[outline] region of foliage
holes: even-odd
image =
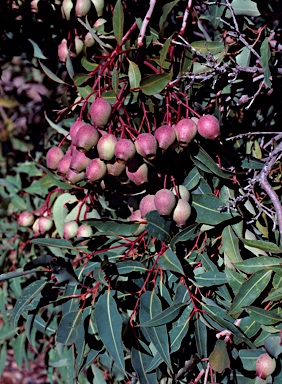
[[[1,286],[0,319],[1,361],[5,361],[6,349],[13,347],[18,365],[43,351],[46,355],[48,377],[51,383],[153,383],[162,382],[279,383],[281,379],[281,259],[282,247],[281,166],[279,162],[282,144],[279,123],[281,78],[280,3],[275,0],[262,4],[249,0],[210,2],[177,0],[170,2],[107,1],[94,1],[88,14],[78,17],[75,6],[61,15],[61,1],[39,2],[8,2],[9,15],[17,27],[26,24],[27,18],[55,30],[53,41],[34,35],[24,36],[34,54],[28,58],[39,78],[33,77],[36,87],[25,87],[30,81],[23,76],[20,86],[37,94],[47,94],[47,88],[38,88],[40,82],[50,82],[50,96],[61,95],[55,106],[48,104],[46,119],[49,125],[40,138],[43,144],[40,148],[34,140],[30,147],[27,131],[16,132],[6,123],[11,121],[21,130],[21,124],[16,122],[23,110],[23,101],[10,98],[16,92],[15,67],[11,81],[7,72],[16,59],[3,56],[0,109],[5,122],[1,127],[1,135],[18,154],[10,163],[4,150],[1,160],[5,165],[0,179],[1,203]],[[177,124],[181,119],[211,114],[220,120],[221,135],[213,141],[197,136],[185,147],[176,142],[165,151],[159,149],[151,160],[138,158],[148,169],[148,179],[140,185],[129,180],[125,171],[117,177],[108,174],[91,183],[84,176],[76,183],[46,166],[46,155],[51,147],[59,146],[65,153],[74,146],[68,134],[73,123],[79,119],[91,124],[90,108],[94,100],[101,97],[109,101],[112,107],[111,117],[106,127],[97,127],[99,134],[112,133],[117,139],[126,138],[134,142],[141,133],[154,133],[160,126]],[[132,211],[138,209],[141,198],[165,188],[177,190],[178,185],[183,185],[190,194],[191,214],[185,225],[177,225],[172,216],[160,216],[157,210],[150,211],[144,218],[130,220]],[[266,352],[276,359],[277,369],[264,380],[256,376],[256,359]],[[81,237],[66,235],[65,224],[71,222],[91,227],[91,234]],[[20,213],[30,211],[37,218],[33,225],[19,226]],[[68,47],[64,57],[56,51],[64,38]],[[13,37],[5,24],[4,41],[7,45]],[[96,146],[88,155],[91,159],[98,157]],[[26,61],[22,58],[18,61],[25,69]],[[38,109],[45,101],[38,97]]]

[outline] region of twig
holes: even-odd
[[[181,36],[183,36],[185,32],[187,25],[187,21],[189,16],[190,10],[192,6],[192,0],[188,0],[188,3],[184,13],[183,18],[182,24],[179,34]]]
[[[146,15],[143,21],[138,38],[138,48],[142,46],[143,44],[143,40],[145,35],[146,29],[151,18],[154,8],[156,4],[156,0],[150,0],[150,5]]]
[[[260,135],[268,135],[266,134],[273,135],[281,135],[281,132],[269,132],[262,131],[258,132],[252,132],[244,133],[234,136],[230,137],[225,139],[225,141],[234,140],[239,138],[239,139],[245,136]]]

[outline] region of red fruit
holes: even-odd
[[[137,138],[135,142],[135,145],[137,153],[141,155],[143,157],[149,160],[153,160],[156,156],[157,151],[158,143],[156,139],[152,134],[148,133],[141,133]]]
[[[85,170],[86,166],[88,165],[91,160],[85,155],[85,153],[75,150],[72,155],[71,157],[70,168],[73,171],[79,173]]]
[[[96,145],[99,139],[99,134],[96,128],[89,124],[86,124],[79,128],[73,141],[74,144],[79,151],[86,152],[88,151]]]
[[[155,194],[154,201],[156,208],[158,212],[161,216],[167,216],[171,215],[176,203],[176,197],[173,192],[167,189],[161,189]]]
[[[190,194],[186,187],[182,185],[178,185],[180,186],[176,186],[172,188],[171,189],[171,190],[175,195],[184,200],[189,201],[190,195]]]
[[[220,135],[220,127],[218,119],[215,116],[211,115],[203,115],[205,116],[201,116],[198,122],[197,127],[199,133],[202,137],[207,138],[213,140],[218,136]]]
[[[64,153],[61,148],[60,148],[56,146],[49,149],[46,155],[46,162],[47,168],[54,170],[56,170],[58,166],[59,161],[64,157]]]
[[[86,123],[84,121],[78,120],[76,121],[71,125],[69,133],[72,141],[74,140],[77,132],[82,126],[86,125]]]
[[[143,197],[140,202],[139,207],[141,213],[141,217],[144,218],[148,212],[156,210],[156,208],[154,200],[155,195],[147,195]]]
[[[116,176],[116,177],[120,176],[125,169],[126,168],[125,164],[118,162],[112,163],[114,164],[109,163],[105,166],[107,166],[107,171],[109,175]]]
[[[63,234],[63,238],[67,240],[74,238],[76,236],[78,229],[78,223],[75,221],[69,221],[64,225]]]
[[[91,1],[89,0],[77,0],[76,3],[75,10],[75,14],[77,17],[81,17],[87,15],[87,14],[90,10],[91,6]]]
[[[67,172],[68,171],[70,166],[71,158],[72,157],[70,152],[67,152],[62,158],[59,162],[58,165],[57,170],[57,174],[60,176],[65,176]]]
[[[181,147],[185,147],[193,140],[197,133],[197,127],[194,121],[190,119],[183,119],[178,122],[174,128],[176,133],[176,137],[178,142]]]
[[[102,98],[97,98],[92,104],[90,108],[90,114],[92,121],[95,126],[105,126],[108,122],[111,116],[112,111],[112,107],[111,105],[106,99]]]
[[[79,173],[74,171],[70,169],[69,168],[65,176],[66,181],[70,184],[75,184],[81,181],[85,178],[85,172],[83,171]]]
[[[256,375],[262,379],[264,379],[268,376],[272,374],[275,370],[276,366],[276,360],[269,355],[268,353],[264,353],[257,358],[256,363]]]
[[[181,199],[179,199],[175,208],[173,212],[173,219],[176,223],[176,224],[180,226],[185,225],[186,221],[187,221],[191,214],[191,207],[187,200]]]
[[[176,134],[174,128],[169,125],[165,125],[160,127],[155,131],[154,135],[158,142],[159,147],[164,151],[171,145],[173,144],[176,138]]]
[[[86,179],[90,182],[93,182],[101,179],[106,175],[107,171],[107,167],[105,163],[101,160],[98,158],[94,158],[96,159],[91,160],[89,164],[87,165],[86,170],[86,176],[85,174]]]
[[[97,144],[97,148],[100,160],[111,161],[114,156],[114,149],[117,142],[117,139],[114,135],[110,134],[106,134],[102,136],[101,136]]]
[[[38,226],[39,232],[40,234],[44,234],[49,231],[50,231],[53,225],[53,220],[47,217],[46,217],[43,216],[38,219]]]
[[[126,168],[126,173],[128,177],[132,182],[138,186],[146,182],[148,182],[148,167],[146,163],[144,163],[137,158],[132,160],[131,160],[127,167]]]
[[[32,213],[28,211],[23,211],[18,217],[17,221],[18,225],[26,227],[32,226],[34,222],[35,219],[33,213]]]
[[[124,164],[128,162],[128,161],[132,159],[136,152],[135,146],[133,142],[131,140],[127,139],[122,139],[118,140],[115,146],[114,153],[117,161]]]

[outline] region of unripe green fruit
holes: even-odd
[[[152,134],[148,133],[141,133],[143,134],[139,134],[134,144],[135,144],[136,149],[137,153],[148,160],[153,160],[156,156],[158,145],[158,143],[156,139]]]
[[[34,235],[38,235],[40,234],[39,229],[39,218],[37,218],[34,222],[32,228],[32,229],[34,233]]]
[[[114,155],[114,149],[117,142],[117,138],[114,135],[110,134],[106,134],[101,136],[97,144],[97,149],[99,156],[100,159],[106,161],[110,161],[113,159]]]
[[[197,133],[197,127],[194,121],[190,119],[183,119],[178,122],[174,128],[176,133],[176,137],[180,147],[187,147],[189,143],[193,140]]]
[[[17,221],[18,225],[26,227],[32,226],[35,220],[34,214],[28,211],[23,211],[18,217]]]
[[[131,140],[127,139],[122,139],[118,140],[115,146],[114,153],[117,161],[121,163],[126,163],[130,160],[132,159],[136,152],[136,149],[134,144]]]
[[[40,234],[44,234],[49,231],[50,231],[53,226],[53,220],[47,217],[42,216],[42,217],[39,218],[38,223],[39,232]]]
[[[87,165],[88,165],[91,160],[84,153],[77,150],[74,150],[74,151],[71,157],[70,168],[73,171],[79,173],[85,170]]]
[[[78,223],[75,221],[70,221],[65,224],[63,230],[63,238],[67,240],[74,238],[76,236],[78,229]]]
[[[175,195],[184,200],[189,201],[190,197],[190,193],[185,186],[181,185],[177,185],[179,186],[172,187],[171,190]]]
[[[167,189],[160,189],[162,190],[157,191],[155,195],[154,200],[155,205],[158,212],[161,216],[167,216],[171,215],[176,203],[176,197],[173,192]]]
[[[79,36],[75,36],[75,51],[76,55],[78,55],[82,52],[84,44],[83,42]]]
[[[70,151],[66,153],[59,162],[58,165],[57,170],[57,174],[60,176],[65,176],[68,170],[69,170],[71,159],[71,155]]]
[[[73,143],[77,148],[79,151],[86,152],[88,151],[96,145],[99,139],[99,134],[96,128],[89,124],[85,124],[85,125],[79,128],[77,132],[73,141]]]
[[[104,3],[104,0],[92,0],[93,5],[94,4],[97,14],[98,18],[99,17],[103,14]]]
[[[202,137],[207,138],[213,140],[218,136],[220,135],[220,127],[218,119],[215,116],[211,115],[203,115],[205,116],[201,116],[198,122],[197,126],[198,132]]]
[[[73,3],[72,0],[64,0],[62,4],[62,14],[65,19],[66,17],[66,20],[70,20],[70,14],[73,7]]]
[[[269,355],[268,353],[264,353],[257,358],[256,365],[256,375],[262,379],[264,379],[268,376],[272,374],[275,370],[276,366],[276,360]]]
[[[160,127],[155,131],[154,135],[158,142],[159,147],[164,151],[168,149],[175,141],[176,137],[176,135],[175,131],[173,127],[169,125],[165,125]]]
[[[90,10],[91,6],[91,1],[89,0],[77,0],[76,3],[75,10],[75,14],[77,17],[81,17],[87,15],[87,14]]]
[[[51,169],[52,170],[57,170],[59,162],[64,156],[64,153],[61,148],[60,148],[56,146],[49,149],[46,155],[46,162],[47,168]]]
[[[191,207],[187,200],[181,199],[179,199],[175,208],[173,212],[173,219],[176,223],[177,225],[181,226],[185,225],[186,221],[187,221],[191,214]]]
[[[88,238],[92,236],[93,235],[93,231],[91,227],[89,225],[83,224],[79,226],[78,229],[76,236],[77,238],[84,237]]]
[[[93,182],[101,179],[106,175],[107,171],[107,167],[105,163],[100,159],[98,158],[94,158],[96,159],[91,160],[89,164],[88,164],[86,168],[85,175],[86,179],[90,182]]]
[[[99,98],[95,99],[90,108],[90,114],[92,121],[95,126],[101,127],[105,126],[108,122],[111,116],[112,111],[112,107],[110,103],[105,99],[101,97],[102,98]]]
[[[145,218],[146,214],[157,209],[155,205],[154,199],[155,195],[147,195],[143,197],[140,202],[139,207],[141,215],[141,218]]]
[[[84,43],[86,47],[92,47],[95,43],[95,41],[93,37],[89,31],[85,36],[84,39]]]

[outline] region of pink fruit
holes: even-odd
[[[149,160],[153,160],[156,156],[157,151],[158,143],[156,139],[152,134],[148,133],[141,133],[143,134],[139,134],[135,142],[135,145],[137,153],[141,155],[143,157]]]
[[[187,200],[181,199],[179,199],[175,208],[173,212],[173,219],[176,223],[177,225],[181,226],[185,225],[186,221],[187,221],[191,214],[191,207]]]
[[[60,148],[56,146],[49,149],[46,155],[46,162],[47,168],[48,168],[52,170],[56,170],[58,166],[59,161],[64,157],[64,153],[61,148]]]
[[[264,353],[257,358],[256,363],[256,375],[262,379],[266,379],[265,378],[273,373],[276,367],[276,360],[269,355],[268,353]]]
[[[40,234],[39,229],[39,218],[37,218],[34,222],[32,228],[33,231],[35,235],[39,235]]]
[[[57,173],[60,176],[65,176],[68,170],[69,170],[71,159],[71,153],[69,152],[67,152],[59,162],[58,164]]]
[[[155,210],[156,210],[156,208],[154,200],[155,195],[147,195],[143,197],[140,202],[139,207],[142,219],[143,218],[144,218],[148,212]]]
[[[108,122],[111,116],[112,111],[112,107],[111,105],[106,99],[102,98],[97,98],[92,104],[90,108],[90,114],[92,121],[95,126],[105,126]]]
[[[96,145],[99,139],[99,134],[96,128],[89,124],[86,124],[81,127],[78,130],[73,141],[73,143],[79,151],[86,152],[88,151]]]
[[[39,232],[40,234],[44,234],[49,231],[50,231],[53,225],[53,220],[47,217],[46,217],[43,216],[38,219],[38,224]]]
[[[126,168],[126,173],[128,177],[132,182],[138,186],[146,182],[148,182],[148,167],[146,163],[144,163],[137,158],[130,161]]]
[[[87,14],[90,10],[91,6],[91,0],[77,0],[76,3],[75,10],[75,14],[77,17],[81,17],[87,15]]]
[[[213,140],[218,136],[220,135],[220,127],[218,119],[215,116],[211,115],[203,115],[205,116],[201,116],[198,122],[197,127],[199,133],[202,137],[207,138]]]
[[[58,56],[60,61],[65,62],[68,54],[68,50],[67,41],[66,39],[63,39],[59,45],[58,48]]]
[[[76,236],[78,229],[78,223],[75,221],[69,221],[64,225],[63,232],[63,238],[67,240],[74,238]]]
[[[65,178],[68,183],[72,185],[77,183],[83,180],[84,180],[85,176],[85,172],[84,171],[80,172],[79,173],[70,169],[68,169],[67,174],[66,172]]]
[[[69,133],[72,141],[74,140],[77,132],[82,126],[86,125],[86,123],[84,121],[78,120],[76,121],[71,125]]]
[[[96,159],[91,160],[89,164],[87,165],[86,170],[86,176],[85,174],[86,179],[90,182],[93,182],[101,179],[106,175],[107,171],[107,167],[105,163],[101,160],[98,158],[94,158]]]
[[[115,176],[117,177],[121,175],[124,170],[125,170],[126,166],[125,164],[118,162],[112,163],[114,164],[109,163],[105,166],[107,166],[107,171],[109,175]]]
[[[79,173],[85,170],[87,165],[89,164],[90,160],[84,153],[77,150],[74,150],[74,151],[71,157],[70,168],[73,171]]]
[[[184,200],[189,201],[190,195],[190,194],[186,187],[182,185],[178,185],[180,186],[176,186],[172,188],[171,189],[171,190],[175,195]]]
[[[132,159],[136,152],[135,146],[133,142],[131,140],[127,139],[122,139],[118,140],[115,146],[114,153],[117,161],[124,164],[128,162],[128,161]]]
[[[160,127],[155,131],[154,135],[158,142],[159,147],[164,151],[170,146],[173,144],[176,138],[176,134],[174,128],[169,125],[164,125]]]
[[[114,135],[110,134],[106,134],[102,136],[101,136],[97,144],[97,148],[100,160],[109,161],[113,159],[114,155],[114,149],[117,142],[117,138]]]
[[[32,213],[28,211],[23,211],[18,217],[17,221],[18,225],[26,227],[32,226],[34,222],[35,219],[33,213]]]
[[[193,140],[197,133],[197,127],[194,121],[190,119],[182,119],[176,124],[174,128],[176,133],[176,137],[178,142],[181,147],[185,147]]]
[[[173,192],[167,189],[161,189],[155,194],[154,201],[156,208],[158,212],[161,216],[167,216],[171,215],[176,203],[176,197]]]
[[[79,226],[78,229],[76,236],[77,238],[84,237],[88,238],[92,236],[93,235],[93,231],[91,227],[89,225],[83,224]]]
[[[70,14],[73,7],[73,1],[71,0],[63,0],[62,7],[62,13],[63,17],[67,19],[68,20],[70,20]]]

